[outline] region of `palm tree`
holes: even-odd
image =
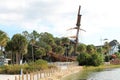
[[[7,55],[8,58],[11,58],[11,63],[13,64],[15,62],[14,51],[13,47],[12,42],[10,39],[7,43],[6,48],[5,46],[5,50],[8,54]]]
[[[44,42],[52,47],[56,46],[55,45],[55,43],[53,35],[49,33],[45,32],[46,33],[41,33],[40,36],[39,41],[44,41]]]
[[[27,53],[27,44],[28,46],[27,40],[23,35],[19,34],[15,34],[12,38],[12,47],[16,55],[16,64],[19,64],[20,63],[20,59],[22,59],[24,54]]]
[[[56,47],[54,52],[57,54],[61,54],[60,55],[64,54],[64,48],[60,46],[58,46]]]
[[[29,47],[32,46],[30,47],[32,48],[28,49],[32,55],[32,59],[34,62],[34,57],[35,53],[34,55],[35,50],[34,52],[34,46],[37,46],[35,45],[36,43],[39,39],[39,33],[37,31],[33,30],[33,32],[29,33],[27,31],[23,31],[22,33],[26,38],[29,43]],[[31,56],[31,55],[30,54],[30,56]]]
[[[30,33],[29,35],[28,31],[24,31],[23,30],[22,35],[24,35],[29,43],[30,40]]]
[[[1,51],[3,51],[3,48],[6,46],[7,42],[9,39],[6,33],[1,30],[0,31],[0,43]]]
[[[45,56],[46,55],[45,48],[39,48],[35,51],[36,55],[35,53],[35,58],[36,58],[40,59],[38,58],[42,59],[42,56]]]
[[[62,43],[62,42],[61,38],[56,38],[58,37],[54,38],[54,40],[56,44],[57,45],[61,45]]]

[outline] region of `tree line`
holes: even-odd
[[[11,39],[4,31],[0,30],[0,50],[1,48],[0,52],[2,56],[3,54],[8,58],[12,59],[11,63],[14,64],[20,64],[20,60],[29,61],[34,61],[39,59],[43,59],[50,60],[48,56],[49,51],[50,52],[53,52],[60,55],[64,55],[66,50],[66,48],[65,44],[70,44],[70,40],[68,38],[64,37],[61,38],[55,37],[51,34],[47,32],[41,33],[39,33],[36,31],[35,30],[30,33],[28,31],[24,31],[20,34],[14,34]],[[70,45],[69,48],[68,53],[72,53],[73,49],[72,45],[71,47]]]
[[[0,55],[5,55],[6,58],[10,58],[12,60],[11,63],[14,64],[20,64],[20,62],[21,60],[29,62],[30,61],[35,61],[39,59],[44,59],[50,61],[53,59],[49,56],[48,57],[49,52],[55,52],[53,53],[61,55],[66,56],[73,56],[74,52],[74,45],[73,41],[66,37],[60,37],[62,38],[55,37],[51,34],[47,32],[38,33],[38,32],[34,30],[30,33],[28,31],[24,31],[20,34],[14,34],[10,39],[6,32],[0,30]],[[108,53],[108,52],[110,48],[109,44],[106,42],[102,48],[101,47],[97,48],[96,46],[92,45],[87,45],[80,43],[77,46],[77,51],[76,55],[79,55],[80,58],[80,54],[84,53],[91,54],[103,54]],[[96,55],[92,55],[92,57],[94,56]]]

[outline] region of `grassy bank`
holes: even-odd
[[[113,68],[120,68],[120,65],[115,65],[109,64],[107,65],[101,65],[96,67],[94,66],[83,66],[83,70],[94,70],[92,71],[96,70],[94,71],[98,70],[97,71],[106,69]]]
[[[114,65],[108,64],[110,65],[101,65],[96,67],[92,66],[84,66],[81,68],[83,69],[78,72],[79,73],[74,73],[70,75],[69,75],[62,79],[63,80],[73,80],[71,79],[75,80],[73,79],[78,80],[82,80],[86,79],[89,75],[90,74],[92,73],[90,72],[97,72],[102,71],[106,69],[119,68],[120,68],[120,65]]]

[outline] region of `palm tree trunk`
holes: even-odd
[[[16,64],[19,64],[19,56],[17,51],[16,56]]]

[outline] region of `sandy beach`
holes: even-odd
[[[45,78],[39,80],[63,80],[61,79],[70,75],[78,72],[82,70],[82,66],[73,66],[63,69],[61,69],[61,70],[54,73],[53,74],[52,76]]]

